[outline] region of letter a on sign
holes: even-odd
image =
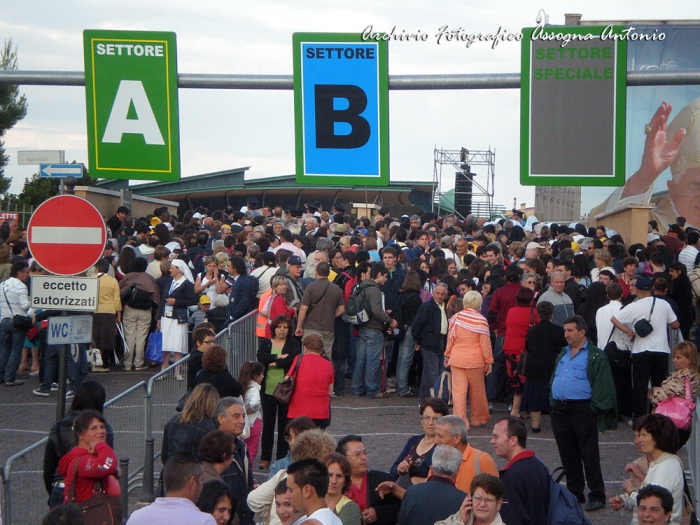
[[[152,32],[87,30],[83,33],[85,62],[89,170],[91,177],[143,180],[175,181],[180,179],[176,38],[173,32]]]
[[[165,145],[164,141],[154,114],[141,81],[127,80],[121,80],[113,107],[109,117],[102,143],[121,143],[123,134],[138,134],[142,135],[146,144]],[[128,114],[132,103],[137,115],[137,119],[129,119]]]
[[[387,186],[389,182],[388,91],[387,41],[363,41],[360,34],[306,33],[295,33],[293,37],[294,59],[295,121],[297,183],[313,184]]]

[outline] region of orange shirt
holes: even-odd
[[[470,493],[470,487],[472,480],[478,473],[475,467],[475,460],[479,452],[481,452],[478,459],[478,463],[481,473],[487,473],[499,477],[499,473],[494,460],[487,452],[480,451],[468,444],[462,455],[462,464],[458,472],[455,484],[456,488],[466,493]]]
[[[452,337],[452,329],[448,333],[448,338],[444,356],[449,358],[449,365],[459,368],[471,369],[474,368],[484,368],[484,365],[493,363],[492,351],[490,338],[488,335],[475,332],[456,326],[455,331],[456,337]]]

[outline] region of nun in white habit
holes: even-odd
[[[171,261],[170,272],[172,279],[161,305],[161,314],[159,323],[163,336],[162,348],[163,352],[162,370],[170,365],[170,358],[172,354],[176,362],[181,359],[183,355],[188,353],[188,307],[197,304],[197,298],[194,289],[194,281],[188,265],[183,260],[175,259]],[[180,367],[176,367],[176,380],[184,380],[180,371]]]

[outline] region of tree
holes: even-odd
[[[27,110],[27,104],[26,97],[19,94],[19,89],[17,85],[4,84],[0,84],[0,194],[5,194],[9,188],[12,179],[4,176],[4,168],[9,162],[9,156],[5,153],[3,137],[7,130],[11,129],[15,124],[26,116]],[[17,48],[12,46],[12,39],[5,41],[4,47],[0,53],[0,70],[17,70]]]
[[[60,178],[41,177],[37,171],[30,179],[26,179],[22,191],[18,197],[18,203],[29,205],[36,207],[46,200],[59,194],[60,188]],[[89,176],[87,167],[83,166],[83,175],[77,179],[77,186],[95,186],[97,181]],[[72,161],[71,164],[76,164],[76,161]]]

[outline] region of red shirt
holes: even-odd
[[[368,504],[367,497],[367,473],[365,473],[360,488],[351,483],[349,490],[344,494],[359,506],[361,512],[367,509]]]
[[[95,445],[93,454],[81,447],[76,446],[60,459],[58,470],[65,480],[64,503],[66,503],[69,493],[69,489],[74,477],[75,462],[78,461],[77,478],[75,488],[75,500],[79,502],[90,499],[94,494],[94,483],[96,479],[102,478],[103,487],[108,495],[119,495],[119,484],[112,475],[116,472],[118,465],[118,460],[113,450],[104,441]]]
[[[531,325],[538,323],[539,319],[537,312],[534,308],[529,307],[515,306],[508,311],[506,333],[503,345],[503,352],[510,354],[515,354],[519,355],[521,351],[525,351],[525,343],[527,334]]]
[[[496,312],[498,318],[494,328],[493,324],[490,329],[495,329],[498,337],[503,337],[506,333],[506,324],[508,311],[517,304],[516,299],[516,295],[522,286],[519,282],[515,283],[510,282],[494,292],[490,303],[489,312]]]
[[[272,301],[269,317],[270,322],[275,319],[278,315],[283,314],[293,318],[295,314],[295,308],[287,308],[287,306],[284,295],[276,295]],[[272,338],[270,323],[267,323],[265,329],[267,338]]]
[[[334,383],[333,365],[325,358],[319,355],[307,352],[303,357],[296,378],[296,385],[288,409],[288,418],[291,419],[302,416],[306,416],[312,419],[326,419],[330,417],[330,401],[329,386]],[[290,373],[294,370],[297,360],[302,356],[296,356],[291,366]]]

